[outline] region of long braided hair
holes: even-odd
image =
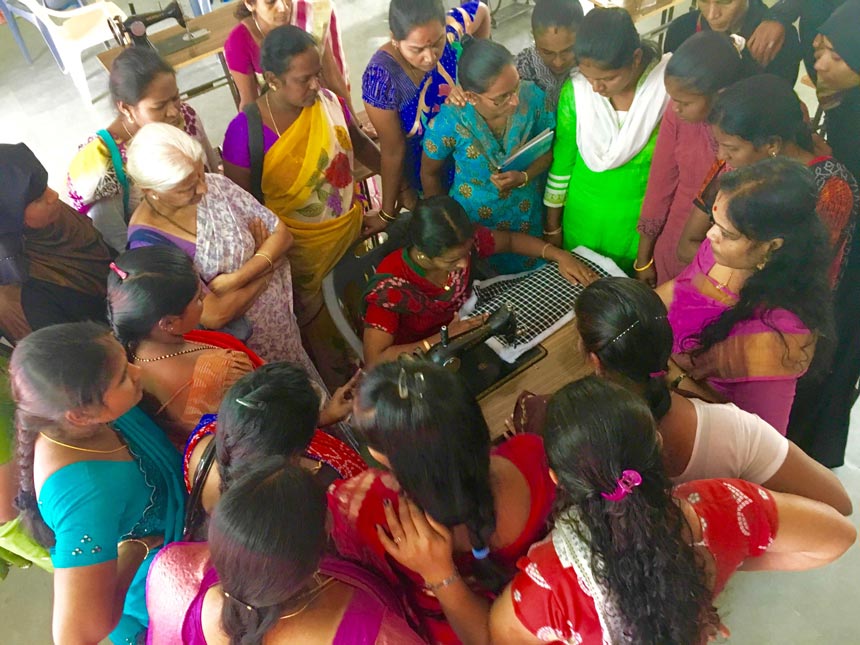
[[[116,358],[112,347],[118,347],[106,328],[93,322],[56,325],[35,331],[18,343],[12,355],[10,366],[10,379],[13,398],[16,404],[17,458],[19,473],[19,489],[15,504],[22,516],[25,525],[36,540],[45,547],[53,546],[55,539],[53,531],[47,526],[38,508],[33,471],[36,438],[40,432],[63,424],[66,411],[101,403],[113,377],[111,362]]]

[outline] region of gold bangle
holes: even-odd
[[[378,209],[377,214],[383,221],[387,223],[391,223],[397,220],[397,216],[391,215],[384,211],[384,209]]]
[[[130,538],[119,542],[118,547],[128,543],[137,543],[143,545],[146,550],[143,560],[145,561],[149,556],[151,551],[149,546],[144,540],[136,538]]]
[[[562,227],[560,225],[558,228],[550,231],[543,229],[543,234],[546,235],[554,235],[559,233],[562,231]]]
[[[548,259],[545,257],[545,253],[548,247],[552,246],[552,244],[548,242],[547,242],[542,249],[540,258],[546,260]]]
[[[267,254],[263,252],[258,251],[251,257],[262,257],[269,263],[270,269],[270,270],[274,271],[274,265],[272,260],[270,256]]]
[[[634,271],[639,272],[645,271],[646,270],[652,266],[654,262],[654,257],[652,256],[651,260],[645,265],[641,267],[637,267],[635,262],[634,260],[633,267]]]
[[[525,177],[525,178],[520,187],[527,185],[529,181],[529,176],[527,172],[528,171],[521,171]]]
[[[451,585],[461,578],[459,572],[455,571],[452,575],[448,577],[437,583],[426,583],[425,581],[424,588],[431,592],[435,592],[443,588],[447,587]]]

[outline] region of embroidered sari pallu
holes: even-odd
[[[265,154],[263,167],[262,186],[266,205],[285,223],[295,239],[289,255],[299,311],[298,316],[301,325],[313,317],[321,307],[321,284],[324,277],[348,250],[359,235],[362,223],[362,206],[354,199],[353,162],[353,149],[343,108],[337,98],[326,90],[321,90],[314,105],[304,109],[298,118]]]
[[[694,356],[693,352],[698,345],[698,336],[707,325],[737,303],[739,297],[717,283],[708,273],[715,263],[709,241],[705,240],[692,264],[676,278],[672,299],[668,306],[668,317],[674,333],[673,359],[694,379],[703,380],[719,394],[743,409],[756,414],[785,434],[798,378],[806,372],[814,354],[816,339],[796,315],[784,309],[757,310],[754,317],[736,324],[727,338],[713,346],[702,355]]]

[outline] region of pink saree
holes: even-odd
[[[217,573],[209,562],[209,552],[207,543],[182,543],[176,542],[162,549],[155,558],[149,572],[146,595],[150,621],[147,637],[148,645],[166,645],[180,643],[187,645],[206,645],[201,619],[201,612],[206,592],[219,582]],[[372,573],[353,563],[331,556],[325,556],[320,565],[320,572],[354,588],[352,598],[342,617],[332,645],[348,645],[354,643],[364,643],[376,645],[417,645],[423,642],[406,623],[400,601],[387,584]]]
[[[785,434],[798,378],[806,372],[814,354],[816,339],[795,314],[783,309],[757,311],[756,317],[736,324],[728,337],[701,356],[693,357],[690,353],[697,347],[697,336],[705,327],[738,301],[737,295],[718,285],[708,274],[715,263],[710,241],[706,239],[702,244],[693,262],[676,278],[671,301],[668,305],[668,318],[674,334],[673,359],[696,380],[703,380],[727,400],[748,411],[756,414]]]

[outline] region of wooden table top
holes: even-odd
[[[233,14],[236,4],[230,3],[201,16],[187,19],[188,28],[191,32],[201,29],[207,29],[210,33],[206,38],[188,47],[166,56],[165,60],[176,69],[180,68],[218,53],[223,52],[224,44],[231,31],[239,23]],[[114,59],[125,49],[118,46],[98,54],[97,57],[105,69],[109,71]],[[148,35],[153,44],[185,31],[182,27],[176,25]]]
[[[593,371],[591,365],[586,362],[585,357],[579,349],[579,339],[575,324],[571,322],[544,341],[542,345],[548,352],[545,357],[479,401],[481,407],[492,437],[496,437],[505,432],[505,420],[513,413],[516,400],[523,390],[542,395],[554,393],[565,385],[587,375]]]
[[[657,13],[671,8],[686,2],[685,0],[590,0],[595,6],[604,8],[611,7],[622,7],[628,11],[631,15],[634,23]]]

